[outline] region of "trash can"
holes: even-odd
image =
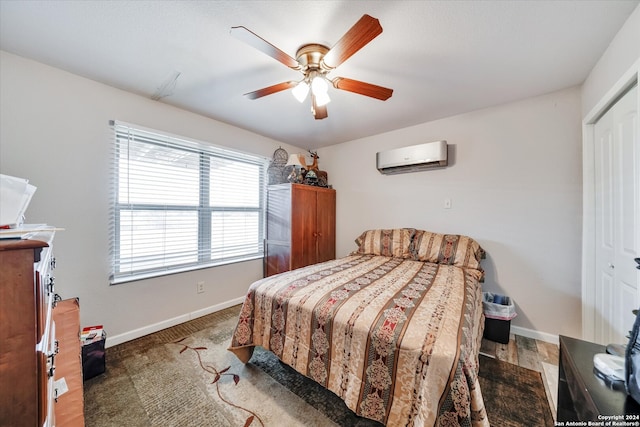
[[[83,375],[83,382],[105,372],[106,368],[105,351],[106,333],[101,326],[95,326],[83,328],[81,335],[81,348]]]
[[[504,344],[509,343],[510,327],[510,321],[517,315],[513,301],[510,297],[483,291],[483,309],[485,317],[485,325],[483,337],[489,340]]]

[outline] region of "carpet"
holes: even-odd
[[[381,427],[380,423],[358,417],[336,396],[277,360],[272,353],[257,348],[249,364],[244,365],[227,350],[239,311],[238,305],[126,343],[108,348],[106,352],[107,366],[106,373],[84,382],[86,427],[157,426],[238,426],[264,427],[279,426],[330,426]],[[491,426],[553,426],[553,421],[540,373],[486,357],[481,355],[480,383]]]

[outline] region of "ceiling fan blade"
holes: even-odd
[[[382,100],[386,100],[392,96],[393,90],[388,88],[356,80],[340,77],[336,77],[332,81],[334,87],[339,89]]]
[[[328,114],[326,104],[322,106],[318,106],[316,102],[316,97],[312,94],[311,93],[312,103],[312,111],[316,120],[320,120],[328,117]]]
[[[327,53],[324,57],[322,61],[323,66],[329,69],[335,68],[341,64],[376,37],[383,31],[378,19],[365,14],[345,34]]]
[[[274,85],[257,90],[249,93],[246,93],[243,95],[251,99],[256,99],[295,87],[299,83],[294,81],[287,81],[289,82],[284,82]]]
[[[295,59],[246,28],[242,26],[235,27],[232,27],[230,31],[231,35],[240,40],[248,44],[269,56],[289,67],[297,70],[301,68],[299,64]]]

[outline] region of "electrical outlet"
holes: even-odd
[[[204,286],[204,282],[197,282],[197,293],[204,293],[205,289]]]

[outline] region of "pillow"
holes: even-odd
[[[463,235],[441,234],[420,230],[416,230],[412,244],[411,251],[414,259],[416,260],[482,270],[479,263],[484,256],[484,251],[481,247],[474,239]]]
[[[415,229],[403,228],[401,229],[382,229],[368,230],[362,233],[355,241],[359,248],[351,254],[366,254],[402,258],[412,258],[412,254],[410,249]]]

